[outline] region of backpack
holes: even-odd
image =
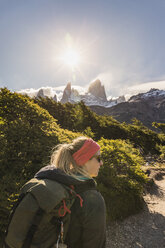
[[[17,203],[12,212],[10,218],[8,226],[5,237],[5,247],[12,248],[48,248],[55,247],[55,244],[59,242],[63,242],[66,236],[70,221],[70,209],[74,202],[76,196],[80,197],[80,203],[82,207],[82,199],[73,189],[59,183],[55,181],[48,179],[41,179],[33,178],[24,185]]]

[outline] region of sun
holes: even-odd
[[[80,62],[80,54],[78,53],[79,52],[73,49],[69,49],[65,51],[63,55],[62,57],[61,55],[61,61],[62,59],[63,63],[69,66],[74,69],[76,67],[77,67]]]

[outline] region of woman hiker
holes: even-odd
[[[106,212],[104,200],[102,196],[96,188],[96,183],[93,178],[97,177],[100,167],[103,163],[100,156],[100,146],[92,139],[85,137],[78,137],[69,144],[63,144],[56,146],[52,155],[50,165],[42,168],[35,176],[32,180],[25,184],[22,190],[25,196],[16,209],[8,228],[8,232],[6,236],[6,242],[4,247],[13,248],[51,248],[55,247],[80,248],[105,248],[106,226]],[[30,215],[31,224],[28,225],[28,228],[18,223],[19,205],[22,206],[23,212],[21,219],[21,223],[25,223]],[[25,236],[21,240],[21,234]],[[58,201],[59,196],[63,198]],[[13,226],[17,222],[17,227]],[[25,218],[23,215],[26,212]],[[17,241],[15,236],[18,236]],[[57,202],[55,203],[55,197]],[[38,211],[38,205],[40,206]],[[58,228],[58,234],[56,234]]]

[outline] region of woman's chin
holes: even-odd
[[[99,176],[98,175],[98,173],[97,173],[90,175],[92,178]]]

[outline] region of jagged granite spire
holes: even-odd
[[[104,86],[105,85],[101,85],[101,81],[98,79],[96,80],[89,85],[88,92],[96,97],[98,97],[106,101],[107,101],[107,99]]]
[[[54,96],[51,96],[50,88],[46,88],[46,89],[41,88],[38,92],[36,96],[36,98],[43,97],[41,98],[52,97],[53,100],[57,102],[57,97],[55,93]]]
[[[41,97],[45,98],[45,97],[43,89],[40,89],[38,92],[36,97],[38,98]]]
[[[61,103],[65,103],[68,102],[71,96],[71,82],[68,82],[66,87],[63,92],[63,97],[62,95]]]

